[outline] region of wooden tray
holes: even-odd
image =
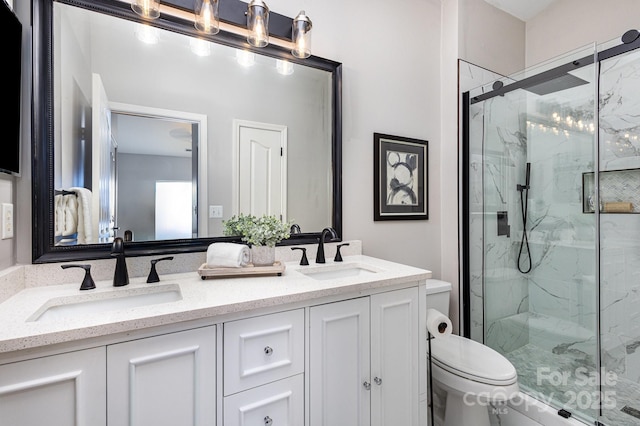
[[[228,267],[222,267],[208,268],[206,263],[202,264],[198,270],[202,280],[209,278],[224,278],[248,276],[275,275],[281,276],[285,269],[285,265],[281,261],[276,261],[272,266],[256,266],[250,265],[238,268]]]

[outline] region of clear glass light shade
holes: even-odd
[[[265,47],[269,42],[269,9],[263,1],[259,0],[253,0],[248,4],[247,19],[247,23],[248,35],[247,39],[250,45],[257,47]]]
[[[311,36],[312,24],[310,19],[306,15],[304,11],[301,11],[293,21],[292,28],[292,43],[293,41],[292,55],[298,58],[308,58],[311,54]]]
[[[219,23],[218,0],[196,0],[195,3],[194,13],[195,17],[195,28],[208,34],[215,34],[219,32]]]
[[[157,19],[160,15],[160,0],[132,0],[131,5],[132,10],[137,14],[147,19]]]

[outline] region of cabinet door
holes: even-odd
[[[369,297],[364,297],[345,301],[318,306],[310,308],[310,345],[309,362],[310,392],[310,426],[366,426],[370,423],[369,328]]]
[[[295,376],[244,391],[224,398],[224,426],[303,426],[304,419],[303,374]]]
[[[372,407],[371,422],[372,426],[418,426],[419,414],[419,347],[419,288],[410,288],[371,296],[371,347]]]
[[[215,425],[216,353],[216,339],[215,326],[201,328],[107,346],[107,417],[110,426],[183,426],[192,425],[196,426]]]
[[[34,359],[0,366],[0,424],[5,425],[36,426],[98,426],[106,424],[105,369],[105,347],[90,349]]]

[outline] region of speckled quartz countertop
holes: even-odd
[[[432,276],[430,271],[362,255],[344,256],[344,263],[335,263],[329,260],[323,265],[300,266],[297,262],[285,262],[286,268],[282,276],[272,276],[221,278],[202,280],[197,272],[163,275],[160,283],[146,284],[146,277],[132,278],[128,286],[113,288],[111,281],[97,281],[95,290],[79,291],[79,282],[67,284],[28,288],[20,291],[0,304],[0,354],[126,332],[187,321],[210,318],[300,302],[309,302],[331,296],[355,294],[428,279]],[[118,297],[148,292],[151,286],[158,290],[179,290],[181,296],[180,300],[130,308],[37,321],[32,320],[48,306],[72,302],[96,300],[114,296]],[[377,272],[361,275],[320,280],[304,274],[300,271],[310,271],[316,268],[346,268],[350,265],[359,265]]]

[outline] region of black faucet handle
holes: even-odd
[[[336,246],[336,254],[334,260],[334,262],[342,262],[343,260],[340,250],[341,247],[345,246],[349,246],[349,243],[344,243]]]
[[[294,247],[290,249],[293,250],[301,250],[302,252],[302,256],[300,261],[300,265],[309,265],[308,259],[306,253],[306,248],[300,247]]]
[[[75,268],[80,268],[85,270],[85,274],[81,285],[79,290],[88,290],[95,289],[96,287],[95,283],[90,273],[91,265],[87,264],[66,264],[61,266],[62,269]]]
[[[169,260],[173,260],[174,256],[168,256],[170,257],[166,257],[157,259],[153,259],[150,261],[151,265],[151,268],[146,282],[148,283],[152,283],[159,282],[160,280],[156,268],[156,264],[160,261]]]

